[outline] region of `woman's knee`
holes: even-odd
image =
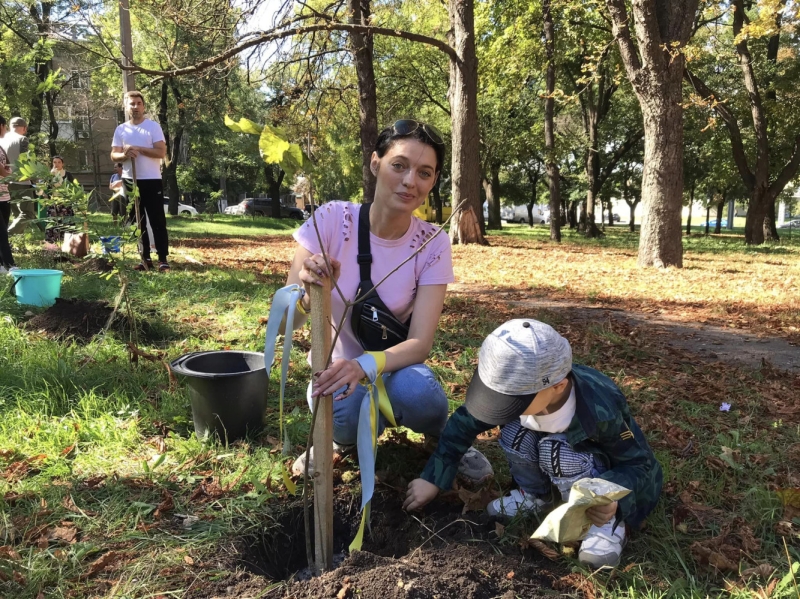
[[[385,385],[398,425],[406,426],[417,432],[439,434],[446,424],[448,413],[448,401],[445,393],[432,371],[426,366],[422,364],[415,364],[396,371],[385,377]]]

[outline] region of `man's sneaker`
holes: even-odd
[[[164,272],[166,272],[170,270],[170,268],[169,264],[165,261],[159,261],[158,267],[159,271]]]
[[[622,551],[627,542],[625,523],[620,523],[612,533],[613,524],[617,519],[614,518],[602,527],[592,525],[581,545],[579,553],[579,561],[584,564],[596,569],[606,566],[615,567],[619,564]]]
[[[146,260],[139,264],[134,267],[133,270],[138,271],[140,271],[153,270],[154,266],[152,260]]]
[[[471,446],[461,459],[458,469],[458,474],[472,484],[480,484],[486,480],[494,474],[492,466],[486,457],[480,452]]]
[[[304,452],[296,459],[292,465],[292,473],[297,476],[303,476],[305,471],[305,465],[310,451],[310,461],[308,467],[308,475],[313,477],[314,471],[314,447]],[[354,452],[356,445],[342,445],[335,442],[333,444],[333,449],[334,457],[338,456],[343,457],[349,455]]]
[[[536,514],[545,511],[551,506],[551,502],[540,498],[531,494],[527,494],[520,489],[514,489],[506,496],[495,500],[489,503],[486,508],[487,514],[491,516],[512,518],[520,514]]]

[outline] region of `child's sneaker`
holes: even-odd
[[[547,510],[551,506],[551,502],[540,498],[531,494],[527,494],[520,489],[514,489],[506,496],[495,500],[489,503],[486,508],[487,515],[494,516],[512,518],[521,513],[528,514],[533,514],[540,513]]]
[[[458,469],[458,474],[472,484],[480,484],[486,480],[494,474],[492,466],[486,457],[480,452],[471,446],[461,459]]]
[[[169,264],[165,261],[159,261],[158,267],[159,271],[164,272],[166,272],[170,270],[170,268]]]
[[[626,529],[625,524],[622,522],[611,532],[616,519],[612,518],[608,523],[601,527],[592,525],[581,545],[579,553],[579,561],[584,564],[596,569],[606,566],[615,567],[619,564],[622,551],[627,542]]]
[[[314,467],[314,447],[304,452],[293,462],[291,469],[293,474],[297,476],[303,476],[305,471],[305,464],[310,452],[310,462],[308,465],[308,473],[309,477],[313,476],[315,470]],[[333,449],[334,457],[339,456],[341,457],[349,455],[356,449],[356,445],[342,445],[335,442],[333,444]]]

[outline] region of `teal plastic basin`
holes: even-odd
[[[19,304],[41,307],[48,307],[54,304],[56,299],[60,297],[61,281],[64,271],[45,269],[21,269],[10,272],[15,280],[15,293]]]

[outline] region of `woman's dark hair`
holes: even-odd
[[[427,132],[421,121],[418,127],[410,133],[406,134],[400,134],[395,131],[394,125],[389,126],[381,131],[377,139],[374,150],[381,159],[397,140],[402,139],[413,139],[428,145],[434,150],[436,157],[436,171],[441,172],[445,157],[445,148],[443,143],[436,143]]]
[[[6,119],[1,115],[0,116],[0,126],[5,126],[7,123]]]
[[[62,161],[62,164],[64,161],[62,157],[63,156],[58,155],[54,155],[52,158],[52,160],[58,159]]]
[[[120,162],[116,162],[114,166],[116,168],[123,168],[123,164]]]

